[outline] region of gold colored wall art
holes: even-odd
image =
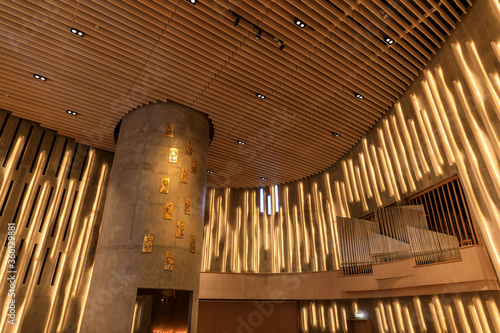
[[[196,247],[196,236],[192,235],[191,235],[190,242],[190,251],[191,253],[195,253]]]
[[[191,172],[194,174],[198,173],[197,172],[197,161],[196,159],[192,159],[192,161]]]
[[[168,137],[173,137],[174,135],[175,125],[170,123],[167,123],[166,128],[166,132],[165,136]]]
[[[173,214],[174,204],[172,203],[170,203],[166,202],[164,208],[163,219],[172,220],[173,218]]]
[[[169,190],[170,180],[170,178],[166,177],[162,177],[161,180],[160,189],[160,193],[168,194]]]
[[[185,198],[185,200],[184,213],[188,215],[191,215],[191,213],[192,199],[190,198]]]
[[[145,253],[151,253],[152,251],[153,241],[154,237],[153,234],[145,234],[143,240],[142,252]]]
[[[170,148],[169,161],[171,163],[177,163],[178,155],[178,149],[176,148]]]
[[[181,168],[181,172],[180,181],[182,183],[186,183],[187,185],[188,181],[189,172],[187,168]]]
[[[193,151],[192,142],[190,141],[186,141],[186,154],[190,156],[192,155]]]
[[[174,252],[172,251],[166,251],[165,255],[164,266],[164,270],[167,271],[171,271],[173,270],[174,260]]]
[[[184,237],[184,221],[180,220],[178,220],[176,226],[176,232],[175,237],[183,239]]]

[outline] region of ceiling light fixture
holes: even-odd
[[[298,26],[303,29],[304,27],[305,29],[306,24],[302,21],[296,17],[294,20],[294,23]]]
[[[385,35],[384,40],[387,44],[391,45],[395,42],[394,39],[390,38],[392,37],[386,36]]]
[[[354,96],[359,99],[363,99],[363,96],[362,95],[358,93],[354,93]]]
[[[67,113],[73,115],[73,116],[77,116],[79,114],[77,112],[69,110],[67,110]]]
[[[196,5],[197,1],[198,0],[185,0],[188,2],[192,4],[192,5]]]
[[[340,137],[340,134],[337,133],[332,131],[331,134],[335,137]]]
[[[33,74],[34,78],[39,79],[43,81],[46,81],[47,80],[46,77],[42,76],[38,74]]]
[[[82,37],[84,36],[84,32],[81,31],[75,28],[71,27],[70,30],[70,32],[79,36]]]
[[[267,181],[268,179],[264,177],[260,177],[261,180],[263,181]]]
[[[236,140],[239,145],[245,145],[246,143],[240,140]]]
[[[242,21],[243,21],[249,24],[253,27],[253,31],[257,31],[256,36],[255,34],[256,39],[260,39],[266,34],[272,38],[280,50],[282,50],[286,47],[283,41],[267,31],[261,28],[256,24],[255,24],[249,20],[237,13],[231,10],[229,10],[230,13],[235,16],[235,20],[233,24],[237,28]],[[186,0],[189,1],[191,0]]]
[[[379,12],[384,20],[388,18],[388,14],[384,11],[381,9],[379,9]]]
[[[212,170],[207,170],[208,175],[209,174],[213,174],[215,172]]]
[[[266,98],[267,97],[259,93],[256,93],[256,97],[263,99],[264,99]]]

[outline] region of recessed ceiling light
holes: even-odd
[[[73,116],[77,116],[79,114],[76,112],[71,110],[67,110],[67,113],[73,115]]]
[[[256,93],[256,97],[263,99],[267,98],[263,95],[259,93]]]
[[[384,40],[385,42],[390,45],[394,43],[394,39],[390,38],[392,37],[386,36],[385,35]]]
[[[362,95],[358,93],[354,93],[354,96],[359,99],[363,99],[363,96]]]
[[[71,27],[70,30],[70,32],[79,36],[82,37],[84,36],[84,32],[81,31],[75,28]]]
[[[236,140],[239,145],[245,145],[245,142],[244,142],[240,140]]]
[[[215,172],[212,170],[207,170],[207,173],[212,174]]]
[[[337,133],[332,131],[331,134],[335,137],[340,137],[340,134]]]
[[[269,180],[268,179],[264,177],[260,177],[261,180],[265,181]]]
[[[262,34],[262,29],[259,29],[255,37],[257,38],[255,39],[260,39]]]
[[[197,3],[197,0],[185,0],[194,5]]]
[[[295,18],[294,21],[295,24],[301,28],[305,28],[306,24],[304,22],[297,18]]]
[[[38,74],[33,74],[33,77],[37,79],[41,79],[39,80],[45,81],[47,80],[46,77],[42,76]]]

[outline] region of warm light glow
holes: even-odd
[[[461,325],[463,333],[471,333],[471,331],[468,322],[465,312],[463,304],[460,297],[456,296],[454,300],[455,305],[457,309],[458,315]]]
[[[480,320],[475,307],[474,304],[471,304],[467,306],[475,329],[475,333],[482,333],[484,332],[481,325]]]
[[[311,326],[313,327],[317,327],[317,318],[316,305],[314,301],[312,301],[311,303],[310,301],[310,306],[311,322]]]
[[[354,201],[352,192],[351,183],[349,178],[349,174],[347,168],[347,164],[345,160],[343,160],[342,163],[342,167],[343,171],[344,179],[346,183],[349,202],[350,203],[352,203]]]
[[[422,111],[418,103],[416,95],[411,95],[412,106],[413,105],[417,120],[423,136],[423,142],[425,143],[429,157],[430,157],[432,166],[433,166],[434,172],[438,175],[442,174],[442,170],[440,166],[442,163],[442,159],[440,155],[439,151],[435,152],[430,140],[428,130],[424,122],[422,115]],[[414,132],[414,142],[420,142],[417,135],[412,121],[410,122],[410,126]],[[422,151],[422,159],[426,160],[425,159]]]
[[[383,323],[381,317],[381,315],[379,307],[375,307],[375,310],[377,321],[379,332],[383,333],[387,331],[384,330]]]
[[[437,313],[437,312],[433,303],[429,303],[429,307],[432,318],[434,325],[436,333],[442,333],[443,331],[441,330],[440,323]]]
[[[480,298],[476,296],[477,297],[473,297],[473,302],[480,320],[482,328],[485,333],[490,333],[490,330],[488,322],[486,316],[486,314],[483,307],[482,302]]]
[[[442,331],[447,332],[447,327],[445,318],[441,304],[441,303],[438,296],[433,296],[432,299],[436,313],[437,316],[439,321],[439,325]]]
[[[394,304],[394,309],[399,330],[398,332],[405,332],[405,328],[403,320],[402,310],[399,301],[396,301],[392,304]]]
[[[352,159],[348,159],[348,169],[354,195],[355,201],[358,202],[360,201],[360,196],[358,191],[358,187],[354,171],[353,163]]]
[[[496,333],[500,332],[500,315],[495,300],[491,297],[486,303],[490,316],[490,318],[492,322]]]
[[[396,201],[400,200],[399,192],[397,186],[393,171],[394,170],[387,150],[382,129],[378,129],[379,138],[382,147],[379,147],[379,156],[382,163],[384,174],[386,175],[386,179],[388,184],[389,190],[390,195],[395,197]]]
[[[402,109],[400,103],[396,103],[395,106],[396,114],[399,124],[402,129],[403,136],[405,143],[408,148],[408,152],[410,156],[410,159],[415,176],[417,180],[421,180],[422,176],[419,166],[417,162],[415,154],[415,150],[413,146],[413,143],[411,138],[404,118]],[[395,120],[393,120],[393,126],[396,127]],[[401,139],[399,145],[403,146]]]
[[[413,300],[414,306],[416,311],[420,329],[421,332],[426,332],[427,330],[426,324],[425,321],[422,310],[422,308],[420,300],[418,296],[417,296],[413,298]]]
[[[453,314],[453,311],[450,305],[447,305],[443,308],[445,308],[446,318],[450,327],[450,329],[451,333],[458,333]]]
[[[409,311],[408,307],[404,306],[403,309],[406,325],[406,326],[408,329],[408,333],[414,333],[413,325],[411,317]]]
[[[323,333],[326,329],[325,316],[324,306],[322,303],[319,307],[319,312],[320,324],[320,328]]]
[[[386,304],[386,312],[388,316],[388,321],[391,332],[391,333],[395,333],[397,332],[393,314],[392,312],[392,308],[390,304]]]
[[[407,193],[407,188],[406,183],[401,168],[401,164],[404,163],[406,158],[405,155],[401,155],[398,159],[398,153],[395,147],[391,129],[390,129],[388,120],[383,118],[383,126],[385,131],[385,135],[388,139],[388,146],[386,146],[384,136],[381,136],[381,141],[384,151],[386,155],[388,165],[390,171],[396,170],[399,181],[400,186],[402,193]],[[392,163],[390,158],[388,152],[390,152],[392,156],[394,163]],[[379,128],[379,133],[383,132]],[[396,188],[396,185],[393,186]],[[411,173],[409,176],[411,177]]]
[[[361,194],[361,198],[363,209],[364,211],[368,211],[368,207],[364,190],[363,184],[361,180],[361,178],[360,171],[358,166],[356,166],[355,169],[355,174],[357,182],[358,184],[359,182],[359,187]]]

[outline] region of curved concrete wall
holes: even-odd
[[[280,185],[277,194],[273,187],[264,187],[264,194],[272,197],[271,214],[259,212],[259,189],[209,189],[207,196],[207,213],[205,220],[204,271],[227,272],[299,272],[338,269],[339,264],[336,216],[359,218],[372,212],[375,208],[403,202],[407,198],[444,180],[458,174],[473,217],[481,233],[496,270],[500,274],[500,141],[498,135],[500,131],[500,33],[498,0],[478,0],[474,4],[435,57],[382,120],[341,160],[328,170],[295,182]],[[279,197],[279,212],[275,212],[275,196]],[[307,152],[298,152],[298,158],[307,158]]]

